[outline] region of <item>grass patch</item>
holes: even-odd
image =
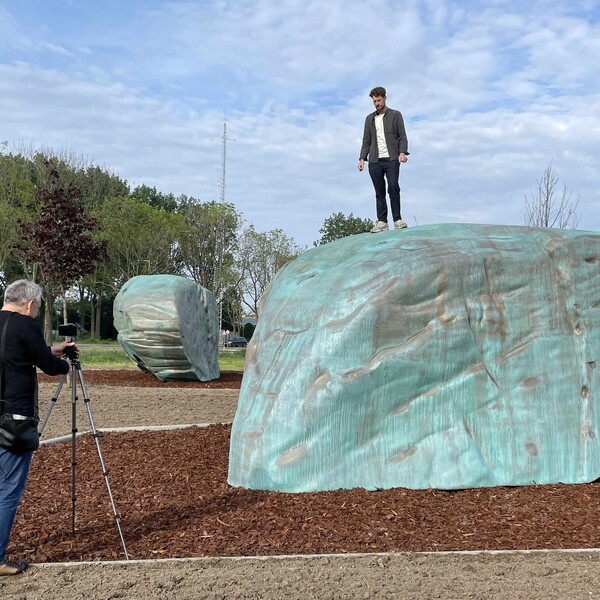
[[[221,352],[219,355],[219,366],[221,371],[244,371],[246,349],[241,350],[235,351]]]
[[[78,343],[80,354],[79,358],[82,365],[97,368],[102,367],[117,368],[136,367],[135,363],[127,357],[123,349],[119,346],[108,346],[105,348],[86,348],[85,344]]]
[[[105,347],[88,347],[85,342],[77,341],[80,352],[80,361],[83,367],[100,368],[120,368],[135,367],[135,363],[127,357],[122,347],[116,342],[104,344]],[[237,351],[220,352],[219,357],[219,368],[223,371],[243,371],[245,360],[245,349]]]
[[[76,343],[79,345],[94,345],[111,346],[120,347],[120,344],[114,339],[100,339],[92,338],[89,334],[85,334],[76,338]],[[59,337],[57,340],[58,342],[63,341],[64,338]]]

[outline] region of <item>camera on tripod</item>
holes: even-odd
[[[58,335],[62,337],[69,337],[73,338],[77,337],[78,331],[77,325],[72,323],[60,325],[58,327]]]
[[[58,325],[58,332],[59,336],[63,337],[71,338],[71,341],[74,341],[77,336],[78,330],[77,324],[69,323],[68,324]],[[73,347],[67,347],[64,351],[65,356],[71,360],[77,360],[79,355],[77,350]]]

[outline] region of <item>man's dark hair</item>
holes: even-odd
[[[384,87],[379,86],[372,89],[369,95],[372,97],[372,98],[376,96],[381,97],[386,97],[386,91]]]

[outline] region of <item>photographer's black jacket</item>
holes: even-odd
[[[53,356],[45,341],[42,333],[36,321],[31,317],[14,312],[10,320],[6,335],[2,397],[6,402],[3,407],[4,412],[13,413],[32,417],[34,413],[34,398],[36,386],[36,366],[49,375],[67,374],[70,368],[68,362]],[[12,311],[0,310],[0,333]]]

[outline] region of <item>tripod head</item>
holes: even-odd
[[[78,332],[77,325],[71,323],[59,325],[58,330],[59,335],[69,339],[65,341],[74,343]],[[67,347],[64,351],[64,354],[71,362],[78,363],[79,353],[76,347]]]
[[[66,358],[72,362],[78,362],[79,357],[79,353],[76,347],[67,347],[64,351],[64,356],[65,354]]]

